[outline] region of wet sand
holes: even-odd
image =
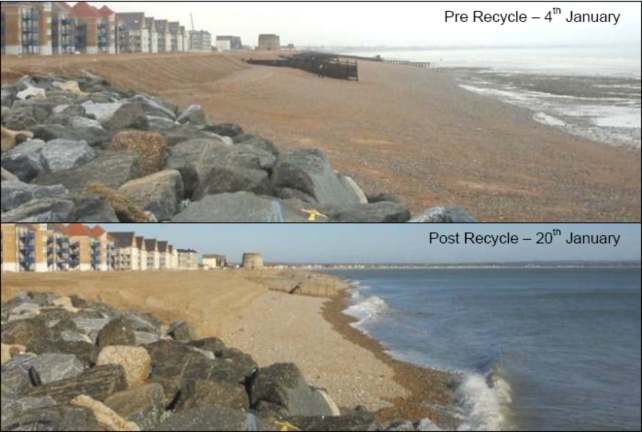
[[[531,112],[460,89],[451,72],[360,61],[360,83],[323,78],[299,70],[246,65],[240,59],[259,56],[253,52],[234,55],[82,56],[67,58],[2,58],[2,82],[8,82],[27,72],[53,72],[75,75],[86,69],[106,77],[116,85],[156,95],[182,106],[196,103],[206,107],[215,122],[238,122],[247,131],[268,137],[283,148],[322,148],[336,169],[352,175],[370,193],[391,192],[401,195],[416,212],[435,205],[456,205],[465,207],[481,221],[504,222],[540,221],[611,222],[640,221],[640,197],[641,167],[639,150],[617,148],[576,137],[533,121]]]
[[[178,319],[185,320],[195,331],[197,337],[218,336],[228,344],[251,354],[262,367],[278,362],[294,362],[299,366],[310,384],[326,389],[341,408],[353,408],[360,405],[377,412],[380,420],[410,419],[415,420],[428,417],[443,425],[452,424],[452,418],[443,410],[454,401],[449,385],[451,378],[448,374],[416,367],[390,358],[381,345],[351,327],[349,318],[341,313],[345,306],[345,293],[332,299],[288,294],[271,290],[257,281],[261,272],[230,271],[205,272],[62,273],[47,274],[29,273],[16,274],[3,273],[1,284],[2,302],[7,301],[21,291],[51,292],[67,295],[74,294],[86,299],[103,302],[115,307],[152,313],[167,322]],[[322,289],[335,282],[320,274]],[[265,272],[272,280],[275,272]]]

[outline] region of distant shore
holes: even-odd
[[[1,289],[3,303],[23,291],[48,292],[67,295],[75,294],[90,300],[103,302],[114,307],[137,310],[154,314],[165,321],[183,320],[193,327],[198,337],[218,336],[230,346],[236,347],[252,355],[260,366],[281,362],[296,362],[310,384],[326,389],[340,407],[351,408],[361,405],[376,413],[380,421],[430,419],[445,427],[453,427],[455,420],[451,417],[454,398],[451,386],[453,377],[446,373],[417,367],[392,359],[382,345],[353,328],[349,317],[343,314],[347,298],[346,283],[332,276],[298,271],[270,271],[252,272],[227,270],[208,272],[143,272],[92,274],[74,273],[38,274],[3,274]],[[309,295],[291,295],[268,288],[276,282],[281,287],[301,285]]]
[[[245,130],[271,139],[281,148],[320,148],[325,152],[335,168],[351,176],[372,195],[384,191],[396,194],[408,203],[414,213],[436,206],[461,206],[481,221],[529,221],[638,222],[641,216],[640,193],[641,169],[639,151],[612,147],[573,136],[535,121],[531,112],[461,89],[449,70],[425,69],[367,61],[360,62],[360,83],[321,78],[300,70],[247,65],[242,59],[268,55],[264,53],[243,52],[237,54],[90,56],[39,58],[2,58],[2,82],[11,82],[25,73],[60,73],[69,76],[88,70],[105,77],[117,86],[152,94],[182,106],[200,104],[219,122],[239,123]]]

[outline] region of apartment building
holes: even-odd
[[[226,256],[222,255],[214,254],[209,254],[207,255],[203,255],[202,260],[202,265],[205,270],[215,270],[213,269],[223,268],[227,266],[227,260]]]
[[[49,55],[53,54],[50,23],[52,18],[53,1],[41,2],[2,1],[0,5],[1,25],[1,44],[2,54],[13,55]]]
[[[169,23],[165,20],[160,20],[160,25],[152,18],[146,18],[143,13],[116,13],[106,5],[98,9],[85,2],[77,2],[73,7],[63,1],[1,1],[1,46],[3,55],[41,55],[81,53],[89,54],[139,53],[176,52],[187,51],[189,44],[185,27],[176,22]]]
[[[68,261],[69,271],[78,271],[82,272],[93,271],[100,271],[107,252],[101,249],[101,242],[98,235],[99,231],[104,233],[101,228],[96,231],[91,229],[81,224],[69,224],[61,232],[69,238],[69,259]],[[107,271],[111,268],[111,264],[107,267],[102,271]]]
[[[149,31],[146,24],[144,13],[117,13],[116,18],[118,33],[118,53],[146,53],[150,52],[150,40]]]
[[[212,37],[210,33],[206,31],[189,31],[189,51],[196,52],[210,52],[212,49]]]
[[[158,243],[156,239],[144,239],[144,247],[146,251],[147,261],[147,270],[156,270],[160,269],[159,255],[158,250]]]
[[[168,257],[168,242],[164,241],[157,242],[158,258],[159,266],[157,267],[161,270],[165,270],[168,269],[169,262]]]
[[[121,271],[135,271],[140,270],[140,250],[137,245],[135,233],[133,232],[110,232],[109,234],[113,241],[117,252],[114,257],[114,269]]]
[[[147,32],[149,40],[148,45],[149,53],[158,53],[158,34],[156,29],[155,22],[154,18],[145,17],[144,26]]]
[[[169,250],[168,257],[169,255],[169,268],[172,269],[178,269],[178,254],[177,250],[174,246],[170,245],[168,246]]]
[[[171,45],[170,52],[184,52],[184,35],[181,31],[181,27],[179,22],[169,22],[168,27],[170,35],[170,47]],[[184,33],[184,27],[183,30]]]
[[[138,251],[138,270],[143,271],[147,270],[147,253],[144,246],[144,237],[140,236],[135,236],[135,245]]]
[[[51,32],[52,30],[52,50],[53,54],[72,54],[76,52],[76,21],[72,16],[72,8],[65,2],[53,2]]]
[[[160,53],[171,52],[171,35],[169,29],[169,24],[167,20],[155,20],[155,26],[157,34],[158,44],[158,52]]]
[[[184,270],[199,270],[198,256],[198,252],[192,249],[177,249],[177,268]]]
[[[115,12],[105,5],[102,8],[98,10],[99,15],[97,32],[98,30],[98,49],[99,53],[114,54],[116,53],[116,49],[117,41],[116,43],[117,31],[116,16]]]

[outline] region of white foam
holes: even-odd
[[[508,382],[495,374],[486,377],[477,373],[468,374],[457,390],[456,396],[463,412],[464,421],[460,426],[459,430],[511,430],[507,415],[512,399],[512,390]]]
[[[348,308],[343,312],[359,320],[355,325],[359,327],[360,326],[367,322],[377,318],[387,311],[389,308],[386,302],[381,298],[377,296],[372,296],[364,298],[356,290],[353,294],[353,299],[359,301]]]
[[[562,120],[547,114],[543,112],[537,112],[533,117],[534,120],[540,123],[550,126],[555,126],[562,127],[566,126],[566,122]]]

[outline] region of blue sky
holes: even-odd
[[[445,263],[583,260],[587,261],[616,260],[640,260],[640,226],[635,224],[615,225],[539,225],[535,224],[515,225],[370,225],[332,225],[328,224],[278,225],[195,224],[141,225],[122,224],[103,226],[109,231],[134,231],[147,237],[167,240],[179,248],[193,248],[202,253],[219,253],[227,255],[232,262],[238,262],[243,252],[253,251],[262,253],[268,261],[325,263],[332,262],[363,263]],[[445,234],[468,231],[479,233],[497,233],[513,232],[523,237],[534,237],[537,231],[548,231],[555,228],[562,228],[564,239],[572,232],[583,234],[622,234],[622,239],[618,247],[569,246],[560,241],[557,245],[543,247],[529,244],[506,247],[462,246],[430,246],[427,237],[432,230]]]

